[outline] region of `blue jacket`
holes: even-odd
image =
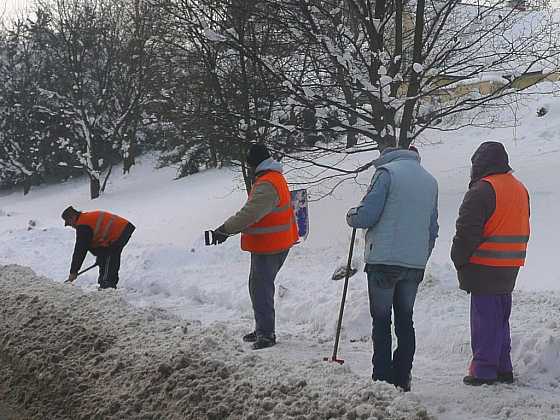
[[[413,151],[389,148],[385,150],[377,161],[373,162],[377,169],[367,193],[358,207],[350,209],[347,215],[347,222],[351,227],[367,229],[365,248],[365,262],[369,264],[381,264],[424,269],[435,244],[439,229],[437,221],[438,216],[437,205],[438,193],[437,180],[420,165],[419,155]]]

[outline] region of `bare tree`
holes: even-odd
[[[478,7],[455,0],[432,1],[382,0],[299,0],[295,2],[283,2],[283,16],[289,20],[291,43],[305,46],[311,65],[303,69],[303,76],[270,66],[239,39],[239,43],[249,59],[260,62],[263,68],[281,79],[291,102],[305,108],[314,107],[317,123],[317,131],[334,130],[348,135],[345,143],[335,142],[300,148],[299,152],[289,155],[302,167],[315,166],[322,180],[333,176],[352,177],[358,172],[369,168],[369,164],[349,167],[344,155],[394,146],[405,148],[427,129],[459,129],[465,124],[455,124],[455,116],[469,114],[478,109],[477,124],[484,124],[485,109],[508,102],[522,85],[518,80],[529,72],[541,72],[543,79],[551,69],[558,69],[559,39],[560,34],[557,17],[550,11],[525,11],[509,7],[505,1],[494,2]]]
[[[255,142],[264,142],[285,132],[280,120],[287,117],[285,110],[288,101],[283,84],[284,80],[268,68],[273,68],[287,72],[293,69],[291,65],[294,47],[287,42],[286,25],[282,23],[281,16],[284,10],[278,2],[244,0],[218,0],[207,2],[191,0],[153,2],[165,11],[168,18],[166,26],[173,29],[173,34],[167,34],[164,41],[173,47],[175,64],[182,67],[190,80],[186,81],[187,90],[182,92],[178,85],[174,87],[172,99],[177,99],[177,93],[182,93],[187,100],[180,117],[185,121],[196,119],[209,122],[214,129],[199,127],[196,132],[189,130],[183,142],[188,143],[194,138],[205,141],[211,153],[210,163],[233,160],[239,162],[248,192],[252,177],[243,160],[248,144]]]

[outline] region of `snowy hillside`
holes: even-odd
[[[418,145],[424,165],[439,181],[440,235],[414,308],[418,348],[413,373],[412,392],[398,398],[425,406],[429,414],[442,419],[560,419],[560,272],[557,268],[560,197],[558,178],[560,151],[560,97],[531,95],[515,111],[519,126],[490,129],[471,127],[458,132],[427,131]],[[174,169],[153,170],[153,157],[144,157],[131,176],[114,176],[105,195],[92,203],[89,198],[85,179],[37,189],[25,197],[17,193],[0,195],[0,264],[17,264],[30,267],[38,273],[60,283],[67,277],[75,233],[64,226],[59,214],[69,203],[81,209],[103,208],[129,218],[138,228],[123,255],[120,287],[115,294],[139,308],[161,308],[183,319],[200,321],[201,328],[224,328],[216,345],[243,346],[239,337],[252,329],[252,314],[247,288],[249,256],[239,250],[239,238],[230,239],[221,247],[204,247],[202,231],[217,227],[245,201],[238,176],[231,169],[213,170],[173,182]],[[526,266],[519,276],[512,314],[512,354],[517,383],[472,389],[461,383],[470,356],[468,315],[469,297],[458,289],[449,254],[457,211],[468,184],[470,157],[478,145],[485,140],[503,141],[510,155],[510,164],[531,193],[532,233]],[[278,277],[276,303],[278,346],[259,352],[259,356],[277,365],[310,366],[322,373],[326,385],[336,370],[350,370],[360,385],[371,386],[371,328],[365,276],[361,271],[351,279],[340,352],[347,364],[329,371],[321,370],[319,361],[330,354],[342,283],[330,280],[333,270],[346,259],[350,230],[345,223],[345,212],[360,200],[371,177],[371,171],[359,177],[360,184],[344,184],[329,197],[310,204],[311,232],[307,241],[293,249]],[[116,304],[116,298],[97,298],[95,274],[87,273],[75,283],[101,304]],[[537,110],[544,105],[549,113],[537,118]],[[376,153],[358,158],[363,162],[376,157]],[[297,181],[297,173],[289,172],[289,181]],[[364,244],[357,243],[358,261]],[[57,296],[62,296],[64,288],[56,285]],[[64,286],[73,294],[72,286]]]

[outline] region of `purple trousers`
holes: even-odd
[[[511,345],[509,318],[511,313],[512,299],[511,294],[488,295],[477,295],[471,294],[470,324],[471,330],[471,345],[473,356],[469,371],[469,375],[483,379],[495,379],[498,373],[507,373],[513,371],[510,353]]]

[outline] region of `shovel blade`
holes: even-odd
[[[347,272],[347,267],[345,266],[341,266],[336,269],[332,276],[332,280],[336,280],[334,281],[340,280],[346,278]],[[356,274],[358,270],[355,268],[350,268],[350,270],[348,274],[348,278],[349,278]]]

